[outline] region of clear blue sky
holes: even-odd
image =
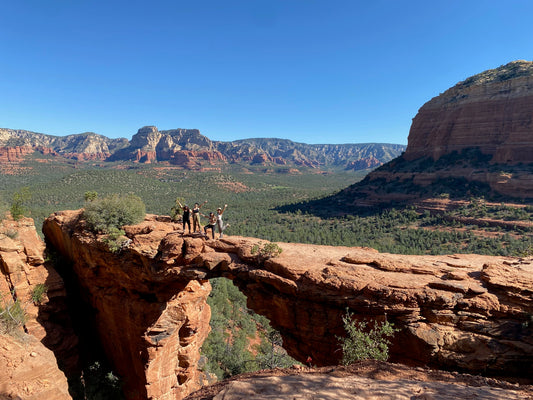
[[[196,128],[213,140],[231,140],[254,137],[280,137],[307,143],[350,143],[373,142],[406,143],[412,118],[426,101],[469,76],[517,59],[533,60],[533,1],[529,0],[372,0],[212,0],[194,1],[7,0],[2,2],[0,18],[0,127],[63,135],[92,131],[111,137],[131,137],[143,125],[156,125],[159,129]]]

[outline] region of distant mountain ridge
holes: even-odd
[[[307,144],[294,142],[288,139],[266,138],[247,139],[228,142],[212,141],[195,129],[158,130],[156,126],[144,126],[129,140],[123,138],[113,139],[91,132],[65,136],[56,136],[22,130],[17,130],[0,128],[0,163],[4,153],[10,153],[12,157],[34,151],[39,151],[78,160],[125,161],[144,163],[167,163],[191,169],[200,169],[207,164],[234,162],[284,166],[302,166],[312,168],[331,167],[357,170],[377,167],[393,159],[402,153],[406,146],[398,144],[369,143],[361,144]],[[13,148],[26,150],[14,153]]]
[[[113,139],[92,132],[88,132],[64,136],[55,136],[23,130],[17,130],[0,128],[0,146],[7,147],[25,146],[36,147],[47,147],[57,152],[64,153],[108,153],[110,154],[127,145],[128,140],[123,138]]]

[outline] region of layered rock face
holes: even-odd
[[[142,224],[124,228],[132,243],[118,254],[110,253],[98,236],[86,230],[79,211],[58,212],[45,221],[43,228],[47,241],[71,261],[71,267],[78,276],[86,300],[96,311],[95,322],[107,354],[124,380],[128,398],[181,398],[199,386],[197,366],[199,349],[208,332],[209,309],[205,302],[210,289],[208,278],[222,276],[229,278],[247,295],[249,307],[268,318],[283,336],[284,348],[301,362],[311,356],[315,365],[335,365],[341,357],[335,336],[344,334],[342,318],[347,307],[360,319],[391,320],[398,329],[391,350],[391,360],[416,365],[427,365],[480,373],[530,377],[533,372],[533,334],[530,317],[533,313],[533,259],[523,259],[469,255],[447,256],[405,256],[379,253],[371,249],[279,243],[283,251],[280,256],[265,261],[252,254],[252,247],[261,241],[257,239],[236,237],[213,240],[181,235],[167,217],[148,216]]]
[[[483,72],[459,83],[422,106],[414,119],[409,133],[408,144],[404,157],[408,160],[429,156],[436,159],[448,153],[474,147],[479,148],[482,153],[493,155],[492,162],[506,164],[533,163],[533,62],[515,61],[496,69]]]
[[[330,200],[360,206],[369,206],[411,203],[443,193],[459,198],[469,198],[473,196],[495,197],[501,200],[502,196],[529,201],[533,200],[533,62],[515,61],[501,67],[478,74],[463,81],[423,105],[413,120],[405,153],[368,174],[364,180],[349,187],[336,198]]]
[[[105,160],[116,151],[126,146],[128,143],[127,139],[110,139],[104,136],[89,132],[61,137],[22,130],[17,130],[0,128],[0,145],[4,147],[0,149],[0,164],[3,160],[3,153],[12,158],[16,156],[15,161],[21,161],[25,155],[30,154],[37,151],[45,155],[49,154],[82,161],[89,160]],[[10,149],[16,149],[15,152]]]
[[[0,128],[0,156],[0,168],[5,162],[22,161],[26,155],[35,152],[82,161],[101,161],[151,163],[166,163],[183,168],[194,170],[217,169],[223,164],[236,162],[270,166],[285,165],[301,166],[309,168],[329,168],[364,169],[376,167],[394,158],[406,148],[402,145],[373,143],[367,144],[310,145],[281,139],[249,139],[230,142],[220,142],[212,141],[195,129],[185,129],[159,130],[154,126],[144,126],[130,140],[124,139],[111,139],[91,132],[61,137],[26,131]]]
[[[10,398],[47,399],[69,399],[67,380],[64,374],[59,368],[51,348],[62,361],[64,371],[77,369],[77,339],[68,323],[65,288],[62,280],[55,270],[46,265],[43,258],[44,244],[37,235],[32,219],[25,218],[18,221],[6,219],[0,223],[0,303],[2,310],[16,301],[25,312],[26,317],[21,326],[10,328],[10,336],[0,336],[0,397],[4,394]],[[32,294],[39,285],[46,285],[46,290],[38,304],[32,300]],[[10,325],[15,325],[15,319],[11,320],[4,314],[3,318]]]

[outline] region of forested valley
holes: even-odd
[[[337,246],[368,246],[383,252],[405,254],[429,254],[464,253],[522,256],[533,253],[533,228],[526,222],[533,222],[533,206],[490,205],[482,198],[474,198],[462,207],[449,212],[433,213],[413,206],[370,210],[358,213],[345,211],[342,204],[324,204],[323,209],[309,208],[308,204],[327,197],[364,177],[364,172],[343,171],[320,173],[313,169],[292,173],[284,170],[266,169],[260,166],[244,169],[230,164],[217,171],[190,171],[163,165],[118,164],[103,168],[96,164],[81,166],[75,162],[58,165],[39,162],[29,159],[15,175],[1,174],[0,181],[2,211],[9,210],[16,201],[22,214],[34,218],[38,231],[43,220],[54,211],[83,208],[85,192],[96,192],[100,198],[115,193],[137,195],[143,200],[149,213],[169,215],[178,197],[190,205],[208,200],[201,210],[206,214],[228,204],[223,220],[231,225],[224,234],[256,237],[272,242],[293,242]],[[228,279],[220,278],[212,281],[213,290],[208,301],[212,309],[211,333],[203,348],[205,370],[219,379],[239,373],[265,368],[290,365],[295,362],[284,353],[279,335],[269,325],[266,319],[255,314],[246,308],[246,299]],[[488,224],[465,224],[455,217],[491,218],[506,221],[505,226],[492,226]]]

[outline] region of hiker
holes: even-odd
[[[225,204],[223,209],[221,208],[217,208],[217,212],[216,221],[218,227],[219,233],[219,238],[221,238],[223,237],[223,233],[226,228],[229,227],[229,224],[224,225],[222,218],[222,216],[224,212],[227,207],[227,204]]]
[[[212,233],[212,238],[215,239],[215,226],[217,222],[217,218],[212,211],[211,213],[210,211],[209,216],[202,214],[201,215],[207,218],[208,218],[208,223],[204,228],[204,234],[207,238],[207,230],[210,229],[211,229]]]
[[[193,224],[193,231],[195,232],[199,232],[201,233],[202,226],[200,220],[200,210],[203,205],[207,203],[207,199],[200,205],[199,203],[195,203],[193,210],[192,208]]]
[[[190,208],[186,205],[182,205],[180,201],[176,200],[180,208],[182,209],[183,213],[182,217],[183,227],[183,233],[185,233],[185,227],[187,224],[188,228],[188,232],[190,235],[191,231],[190,214]]]

